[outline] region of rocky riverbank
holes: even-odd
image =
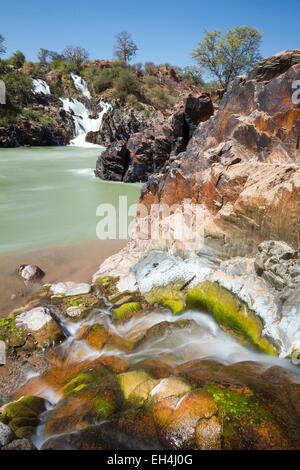
[[[151,122],[144,123],[137,115],[120,116],[115,110],[105,116],[108,149],[97,165],[98,176],[121,181],[138,181],[149,176],[140,200],[149,213],[138,216],[131,241],[125,249],[102,263],[91,284],[60,283],[44,285],[26,305],[0,321],[0,338],[6,342],[8,356],[7,364],[0,368],[0,390],[4,403],[0,410],[3,438],[0,444],[5,448],[26,439],[43,449],[172,449],[181,450],[300,449],[300,407],[300,258],[299,254],[300,186],[299,144],[300,108],[292,99],[294,82],[300,79],[299,50],[264,59],[248,77],[238,77],[232,82],[214,113],[209,95],[189,96],[178,110],[167,118],[156,114]],[[187,200],[203,208],[203,241],[197,247],[181,239],[148,239],[140,236],[140,226],[151,225],[157,215],[150,213],[154,204],[184,205]],[[173,213],[164,222],[165,229],[171,225]],[[104,138],[93,133],[91,140]]]

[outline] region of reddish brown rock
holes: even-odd
[[[299,242],[300,197],[300,152],[299,148],[300,122],[300,105],[293,102],[294,82],[300,79],[299,50],[286,54],[267,59],[247,78],[238,77],[231,84],[222,99],[217,113],[206,122],[200,123],[188,144],[186,151],[178,156],[175,165],[165,166],[164,173],[151,177],[142,195],[141,202],[148,206],[160,202],[169,204],[180,203],[186,198],[203,205],[205,212],[204,226],[207,243],[211,243],[226,256],[252,254],[262,241],[271,239],[285,241],[295,249]],[[260,77],[269,77],[269,82],[262,82]]]

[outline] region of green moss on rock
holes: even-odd
[[[93,382],[93,377],[91,374],[87,373],[81,373],[69,382],[63,387],[63,392],[65,396],[67,396],[75,393],[75,394],[81,391],[85,388],[86,388],[88,384]]]
[[[94,283],[93,285],[93,289],[101,296],[108,298],[111,296],[116,295],[119,293],[117,286],[117,282],[118,283],[120,278],[117,276],[102,276],[98,278],[97,278]]]
[[[243,393],[239,393],[234,390],[221,388],[221,387],[215,384],[210,384],[206,386],[207,393],[211,394],[218,407],[220,412],[224,415],[225,419],[231,420],[238,419],[243,415],[247,415],[251,424],[253,424],[258,421],[272,420],[273,418],[272,414],[263,406],[254,394],[250,390]]]
[[[215,283],[208,281],[204,282],[189,290],[186,297],[186,304],[187,308],[196,309],[203,309],[212,314],[215,319],[219,324],[232,332],[237,336],[251,343],[265,353],[276,356],[277,352],[275,346],[266,338],[262,336],[263,324],[256,314],[252,311],[241,301],[233,294],[224,288]]]
[[[28,334],[24,328],[17,326],[15,321],[16,315],[12,314],[8,316],[0,319],[0,340],[5,341],[8,346],[13,347],[20,347],[24,345],[26,341]]]
[[[152,288],[149,292],[145,294],[145,298],[149,304],[153,305],[157,305],[170,309],[174,315],[182,313],[185,309],[185,294],[180,285],[173,284],[165,287],[156,287]]]
[[[133,314],[141,310],[142,306],[140,302],[129,302],[121,305],[117,307],[112,309],[112,312],[114,316],[117,320],[124,320],[128,318]]]
[[[115,410],[115,409],[114,405],[110,402],[106,400],[101,397],[96,397],[93,402],[95,410],[98,416],[103,419],[107,419],[112,416]]]
[[[25,396],[16,401],[7,404],[0,408],[0,419],[3,423],[8,424],[15,433],[17,437],[22,438],[28,436],[33,433],[36,426],[40,423],[39,416],[42,413],[46,410],[46,401],[42,398],[34,396]]]

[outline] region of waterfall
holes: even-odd
[[[49,86],[44,80],[40,79],[34,79],[32,80],[33,84],[33,93],[39,95],[37,94],[44,95],[51,95],[50,87]]]
[[[88,89],[86,81],[83,79],[78,75],[73,72],[71,73],[71,77],[74,83],[76,90],[81,92],[83,96],[89,99],[91,99],[91,94],[89,90]]]
[[[101,128],[102,120],[104,115],[111,107],[111,105],[102,101],[98,103],[99,112],[97,118],[91,118],[88,110],[84,104],[75,99],[61,99],[65,111],[71,114],[74,124],[75,134],[75,138],[71,141],[70,145],[81,147],[93,147],[96,145],[86,142],[86,136],[88,132],[97,132]]]
[[[70,145],[81,147],[95,147],[95,144],[86,142],[86,135],[90,132],[97,132],[101,127],[103,116],[111,109],[111,105],[103,101],[98,102],[98,109],[97,118],[91,118],[89,111],[85,105],[76,99],[61,98],[64,110],[71,114],[73,120],[75,137],[70,143]],[[71,77],[77,90],[81,92],[84,97],[91,99],[91,95],[86,82],[79,76],[72,72]]]

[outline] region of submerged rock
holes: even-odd
[[[195,448],[195,429],[199,421],[203,419],[208,419],[217,413],[218,409],[217,405],[211,397],[206,391],[199,390],[195,390],[187,393],[181,398],[171,395],[155,403],[153,407],[154,420],[158,428],[158,433],[161,440],[168,448],[175,449],[191,449]]]
[[[26,265],[24,264],[19,266],[18,271],[19,275],[26,281],[32,282],[41,280],[45,275],[45,272],[41,270],[38,266],[32,265]]]
[[[61,391],[63,397],[52,411],[50,411],[46,422],[45,431],[47,436],[79,430],[95,424],[109,418],[120,409],[122,402],[122,398],[116,377],[110,368],[100,363],[95,363],[94,365],[83,369],[64,385]]]
[[[208,419],[202,419],[196,427],[195,432],[195,442],[197,449],[202,450],[221,450],[222,446],[221,442],[222,434],[222,426],[221,421],[217,416],[213,416]]]

